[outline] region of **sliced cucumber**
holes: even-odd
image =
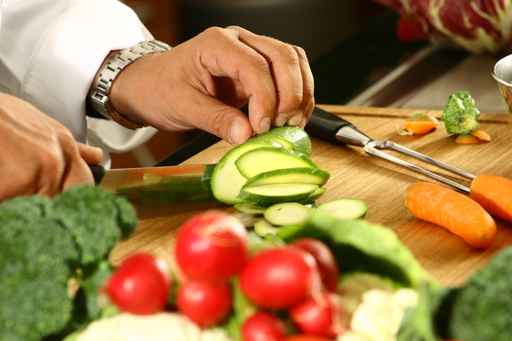
[[[256,141],[254,142],[269,144],[274,145],[274,142],[280,143],[279,141],[285,140],[290,143],[289,148],[281,143],[283,148],[297,151],[306,155],[311,155],[311,142],[309,137],[303,129],[295,127],[278,127],[280,128],[275,128],[264,134],[262,134],[251,139],[249,142]],[[270,144],[269,141],[273,141]]]
[[[277,228],[264,219],[259,219],[254,225],[254,232],[261,237],[275,236],[278,232],[278,228]]]
[[[257,143],[262,144],[269,145],[276,148],[281,148],[292,151],[296,149],[295,148],[294,144],[285,138],[278,135],[276,135],[267,133],[252,138],[247,142],[250,143]]]
[[[243,213],[256,215],[260,215],[264,213],[267,209],[263,207],[261,207],[247,203],[240,203],[235,205],[235,209]]]
[[[251,186],[243,187],[239,197],[246,202],[252,203],[256,205],[267,206],[277,203],[286,202],[301,202],[308,198],[311,193],[318,189],[318,185],[306,184],[269,184],[271,185]]]
[[[320,188],[318,188],[315,192],[311,193],[310,197],[308,199],[312,201],[313,201],[322,196],[326,191],[326,189],[322,187]]]
[[[323,185],[329,178],[329,173],[317,168],[291,168],[287,169],[279,169],[262,173],[252,178],[247,181],[247,186],[255,186],[271,184],[299,183],[308,184]]]
[[[229,151],[219,162],[215,167],[211,176],[211,189],[214,196],[219,201],[229,204],[235,204],[241,202],[239,196],[241,188],[243,187],[247,180],[238,170],[234,162],[242,155],[252,150],[260,148],[264,146],[264,144],[252,143],[246,143]]]
[[[264,214],[265,219],[274,225],[282,226],[289,225],[302,225],[306,223],[309,217],[310,213],[310,209],[301,204],[297,203],[282,203],[271,206],[267,209]]]
[[[236,166],[242,175],[249,179],[262,173],[269,172],[269,171],[293,168],[317,168],[315,164],[307,157],[303,155],[282,149],[264,147],[248,151],[236,160]]]
[[[319,206],[318,209],[329,213],[333,216],[338,219],[356,219],[364,217],[368,211],[368,207],[366,203],[360,200],[356,199],[341,199],[325,203]]]

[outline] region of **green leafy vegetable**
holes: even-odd
[[[322,239],[330,246],[345,272],[357,271],[374,273],[389,278],[402,285],[415,287],[425,280],[430,280],[427,273],[416,260],[410,251],[402,244],[393,231],[387,228],[360,220],[340,220],[320,210],[315,210],[312,214],[310,223],[307,227],[301,228],[296,226],[286,227],[278,235],[288,241],[303,237],[309,237]]]
[[[477,273],[461,288],[457,290],[452,302],[452,316],[449,328],[451,338],[462,340],[481,341],[509,341],[512,329],[512,247],[509,247],[495,256],[484,269]]]
[[[136,221],[134,210],[124,199],[120,199],[95,187],[78,187],[67,192],[52,200],[35,196],[15,199],[0,204],[0,340],[40,340],[51,335],[59,335],[75,322],[76,299],[73,291],[68,290],[71,279],[80,272],[87,275],[82,279],[84,283],[98,281],[97,273],[88,279],[86,268],[97,268],[97,262],[101,261],[114,245],[121,235],[127,235],[135,227]],[[98,225],[92,227],[91,221]],[[91,313],[96,314],[91,306]]]
[[[442,118],[444,122],[447,132],[451,134],[469,134],[479,127],[478,119],[480,112],[476,105],[475,101],[467,91],[458,91],[449,96],[448,101],[444,109]]]

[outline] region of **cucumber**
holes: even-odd
[[[264,214],[265,219],[274,225],[282,226],[289,225],[303,225],[309,220],[310,210],[303,205],[298,203],[281,203],[272,206],[267,209]]]
[[[337,219],[354,219],[363,218],[366,214],[368,210],[368,207],[366,203],[360,200],[354,199],[341,199],[322,204],[317,209],[327,212]]]
[[[326,191],[326,189],[321,187],[322,188],[318,188],[315,192],[311,193],[310,197],[308,199],[311,201],[313,201],[322,196]]]
[[[278,135],[275,135],[267,133],[252,138],[246,143],[255,143],[267,145],[277,148],[282,148],[288,150],[294,151],[296,149],[295,148],[294,144],[285,138]]]
[[[307,184],[269,184],[271,185],[251,186],[244,186],[240,194],[240,200],[262,206],[268,206],[276,203],[287,202],[300,202],[306,200],[310,194],[319,188],[317,185]]]
[[[321,185],[325,184],[329,178],[329,173],[317,168],[290,168],[288,169],[279,169],[263,173],[251,178],[247,182],[246,186],[255,186],[271,184],[286,184],[297,183]]]
[[[216,199],[227,204],[235,204],[241,202],[239,196],[241,188],[243,187],[247,180],[238,170],[234,162],[242,155],[252,150],[266,146],[264,144],[256,143],[245,143],[233,149],[226,154],[224,156],[215,167],[210,179],[212,193]]]
[[[261,237],[275,236],[278,232],[278,228],[277,228],[264,219],[259,219],[254,225],[254,232]]]
[[[260,215],[264,213],[266,209],[266,208],[261,207],[246,203],[240,203],[235,205],[235,209],[243,213],[256,215]]]
[[[307,133],[303,129],[295,127],[278,127],[280,128],[275,128],[266,133],[262,134],[251,139],[250,142],[255,141],[255,142],[269,144],[269,141],[279,141],[279,139],[287,141],[291,144],[291,148],[288,148],[285,146],[282,147],[286,149],[291,149],[309,156],[311,153],[311,141]]]
[[[235,163],[237,168],[242,175],[249,179],[262,173],[280,169],[299,168],[318,168],[309,158],[301,154],[295,153],[281,149],[266,147],[254,149],[242,154]]]

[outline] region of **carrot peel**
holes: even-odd
[[[512,222],[512,180],[500,176],[488,175],[479,175],[471,182],[471,192],[470,196],[488,211],[490,214],[510,222]]]
[[[477,138],[479,141],[484,142],[490,142],[491,140],[491,136],[486,131],[479,129],[472,132],[471,135]]]
[[[435,224],[445,228],[456,235],[462,238],[468,244],[476,248],[486,248],[490,246],[495,238],[497,230],[496,225],[493,219],[477,202],[466,196],[443,186],[431,183],[424,182],[420,182],[409,187],[406,193],[405,204],[411,214],[418,218]]]
[[[481,141],[475,136],[471,135],[458,135],[455,140],[456,143],[459,144],[467,145],[472,144],[477,144]]]
[[[437,124],[432,121],[407,121],[405,124],[405,130],[412,133],[414,135],[423,135],[431,132],[437,128]]]

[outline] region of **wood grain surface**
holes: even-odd
[[[505,246],[512,244],[512,224],[497,221],[499,228],[497,239],[491,248],[485,251],[479,251],[471,248],[460,239],[437,226],[417,220],[409,214],[403,204],[404,193],[407,186],[424,178],[381,161],[367,156],[359,149],[332,145],[313,138],[313,159],[317,164],[331,173],[331,178],[327,184],[327,192],[318,202],[323,202],[346,197],[363,199],[369,206],[368,220],[384,225],[394,230],[402,241],[408,246],[420,262],[435,278],[448,285],[458,285],[476,270],[484,266],[494,253]],[[512,114],[482,114],[482,127],[490,133],[493,139],[492,143],[464,146],[455,144],[453,137],[448,136],[443,128],[421,138],[399,136],[396,132],[406,117],[415,112],[423,112],[427,110],[331,106],[321,106],[327,110],[339,114],[376,139],[391,139],[441,160],[458,166],[476,174],[488,173],[512,177]],[[158,253],[170,259],[173,235],[180,223],[193,214],[205,209],[222,206],[211,204],[196,204],[153,207],[137,206],[141,223],[131,239],[120,244],[113,252],[112,259],[115,263],[130,253],[140,249]],[[222,141],[195,156],[186,163],[214,163],[231,147]],[[435,116],[441,113],[431,110]]]

